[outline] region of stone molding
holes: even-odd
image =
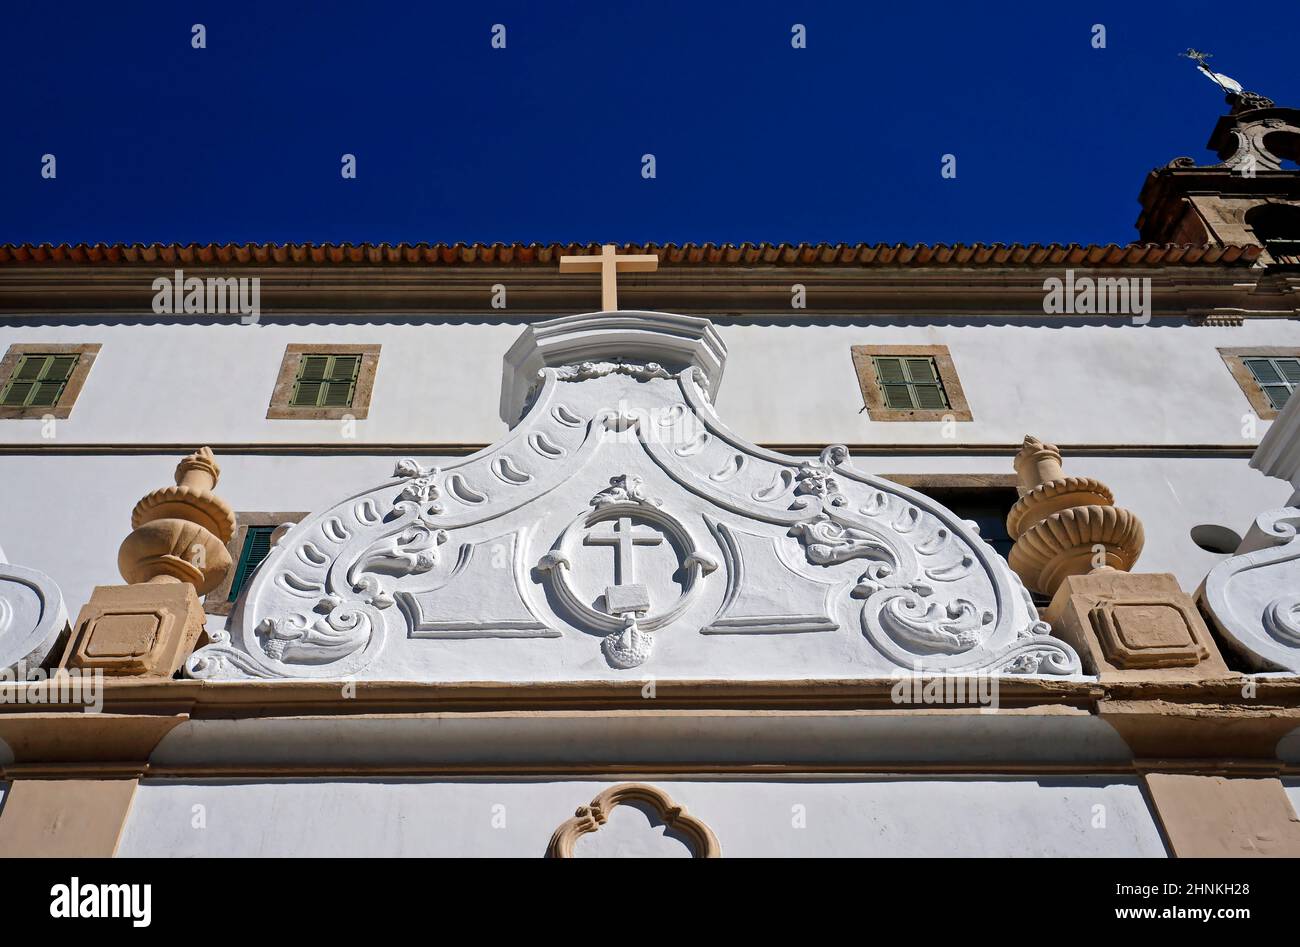
[[[695,858],[720,858],[721,851],[717,838],[706,824],[675,803],[666,793],[654,786],[642,783],[627,783],[605,789],[587,805],[579,807],[573,817],[557,828],[547,847],[547,858],[573,858],[576,841],[583,835],[598,831],[607,821],[614,808],[622,804],[639,803],[652,807],[667,828],[683,835]]]
[[[7,385],[16,369],[20,356],[27,354],[78,355],[78,360],[56,404],[42,407],[0,407],[0,419],[41,419],[47,417],[58,419],[69,418],[94,363],[102,347],[101,343],[68,344],[64,343],[15,343],[10,345],[0,362],[0,390]]]
[[[1294,317],[1297,310],[1284,299],[1261,297],[1254,290],[1264,271],[1251,269],[1262,247],[1238,249],[1236,263],[1225,266],[1221,255],[1232,250],[1212,244],[1189,248],[1114,248],[1061,254],[1059,261],[977,267],[829,266],[812,262],[778,266],[672,266],[662,259],[660,272],[631,275],[620,281],[620,304],[628,310],[663,309],[726,321],[742,314],[765,314],[809,322],[827,314],[929,323],[967,317],[984,323],[1009,316],[1053,325],[1077,317],[1043,314],[1043,278],[1072,268],[1080,275],[1151,279],[1156,303],[1155,319],[1183,319],[1224,309],[1242,309],[1247,318]],[[516,323],[525,317],[580,312],[591,304],[591,284],[556,271],[489,265],[403,267],[397,279],[393,267],[314,266],[306,264],[222,266],[186,263],[187,276],[253,276],[261,280],[262,323],[274,323],[282,317],[309,315],[333,322],[384,315],[473,317]],[[152,278],[173,273],[174,265],[157,266],[5,266],[0,288],[0,314],[63,313],[76,316],[123,312],[136,321],[150,312]],[[1199,264],[1126,265],[1122,258],[1129,253],[1198,256]],[[490,308],[494,284],[509,287],[510,312]],[[806,285],[808,308],[792,311],[790,286]],[[1098,318],[1105,324],[1132,326],[1127,315]]]
[[[669,377],[692,366],[710,404],[720,388],[727,348],[709,320],[660,312],[625,310],[617,312],[574,315],[542,321],[528,326],[504,356],[500,418],[513,428],[539,387],[543,367],[567,367],[567,378],[578,381],[620,371],[642,377]]]

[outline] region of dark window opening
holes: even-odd
[[[247,581],[270,552],[272,535],[278,527],[274,526],[249,526],[247,531],[231,585],[228,601],[235,602]]]

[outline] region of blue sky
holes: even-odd
[[[9,4],[0,16],[0,73],[6,87],[0,157],[0,242],[417,241],[564,241],[1127,242],[1136,238],[1137,193],[1148,170],[1182,154],[1209,161],[1204,144],[1223,105],[1220,92],[1176,54],[1191,45],[1215,53],[1211,65],[1283,104],[1300,106],[1295,50],[1300,34],[1300,3],[1277,3],[1239,17],[1221,2],[922,3],[852,2],[441,2],[181,3],[169,2]],[[344,152],[357,156],[356,180],[339,175]],[[807,49],[790,47],[794,23],[807,26]],[[207,27],[207,49],[190,47],[195,22]],[[42,154],[57,158],[57,178],[40,177]],[[490,48],[494,23],[506,25],[506,49]],[[1106,49],[1091,48],[1092,24],[1106,26]],[[957,178],[940,176],[943,154],[956,155]],[[641,177],[641,155],[656,157],[656,178]]]

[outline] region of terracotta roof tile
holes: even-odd
[[[1259,246],[1180,245],[976,244],[753,244],[622,244],[620,251],[632,253],[658,253],[664,266],[835,266],[860,267],[945,266],[1062,266],[1250,265],[1262,253]],[[457,266],[490,265],[553,267],[560,255],[598,252],[600,244],[349,244],[262,244],[74,244],[0,244],[0,266],[179,266],[186,265]]]

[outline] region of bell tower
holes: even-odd
[[[1219,119],[1206,146],[1220,158],[1217,164],[1198,165],[1192,157],[1179,157],[1149,174],[1138,198],[1143,208],[1137,223],[1141,241],[1153,243],[1208,243],[1262,246],[1261,264],[1300,267],[1300,109],[1277,107],[1272,100],[1245,90],[1230,77],[1210,71],[1204,64],[1207,55],[1190,49],[1185,55],[1198,63],[1198,69],[1223,89],[1230,112]]]

